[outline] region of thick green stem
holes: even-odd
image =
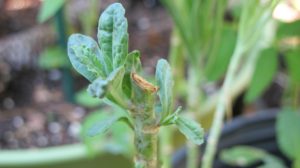
[[[157,131],[149,130],[147,129],[149,128],[143,128],[137,132],[135,136],[135,145],[137,152],[135,158],[135,167],[138,168],[158,168],[157,153],[157,139],[158,141]]]
[[[154,106],[155,98],[154,94],[150,93],[145,93],[147,94],[145,97],[145,101],[143,105],[138,105],[136,109],[132,112],[133,116],[135,125],[135,135],[134,142],[136,150],[135,161],[135,167],[138,168],[158,168],[158,163],[157,156],[158,152],[157,148],[158,142],[158,134],[159,128],[156,123],[155,116]]]
[[[211,168],[212,166],[213,159],[215,155],[216,151],[216,146],[217,146],[224,117],[226,111],[226,107],[229,102],[230,104],[230,88],[235,75],[238,69],[239,64],[242,57],[242,51],[237,47],[231,60],[228,71],[227,72],[225,80],[221,90],[220,96],[218,100],[218,103],[212,126],[208,140],[206,149],[205,154],[203,160],[202,168]]]

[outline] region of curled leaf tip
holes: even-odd
[[[152,93],[154,93],[158,91],[159,89],[159,87],[154,85],[146,80],[142,77],[137,74],[138,73],[132,72],[131,75],[132,80],[134,81],[136,85],[137,85],[142,89],[146,91],[148,91]]]

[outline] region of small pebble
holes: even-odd
[[[14,137],[14,136],[13,132],[9,131],[5,131],[3,137],[4,137],[4,141],[5,140],[13,139]]]
[[[68,128],[68,134],[72,137],[78,138],[80,133],[81,128],[81,124],[78,122],[73,122],[73,124],[72,122]]]
[[[3,104],[4,108],[9,109],[13,109],[15,107],[15,103],[13,99],[9,97],[8,97],[3,100]]]
[[[74,110],[73,116],[74,114],[75,119],[82,119],[86,112],[84,108],[80,107],[76,107]]]
[[[137,25],[140,30],[147,30],[150,26],[150,22],[148,18],[144,17],[140,18],[137,22]]]
[[[52,134],[56,134],[60,132],[61,130],[61,125],[59,123],[55,122],[51,122],[48,127],[48,129]]]
[[[37,138],[37,142],[38,146],[43,147],[48,145],[48,139],[44,136],[42,135]]]
[[[15,149],[19,148],[19,142],[15,139],[10,139],[8,142],[10,147],[13,149]]]
[[[15,128],[19,128],[23,126],[24,124],[24,119],[20,116],[16,116],[15,118],[14,116],[12,123],[13,121],[13,125]]]
[[[29,137],[22,139],[18,139],[19,147],[23,148],[27,148],[31,145],[29,144],[32,144],[32,141],[30,137]]]
[[[56,69],[52,70],[51,70],[48,75],[48,78],[53,81],[57,81],[61,79],[62,75],[60,71]]]
[[[31,130],[30,130],[26,127],[25,126],[23,127],[18,128],[18,130],[14,132],[15,136],[18,138],[27,138],[28,137]]]
[[[50,139],[51,144],[57,145],[62,143],[63,137],[62,139],[62,135],[58,134],[55,134],[51,136]]]

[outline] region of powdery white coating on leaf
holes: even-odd
[[[110,71],[116,68],[125,63],[128,52],[128,39],[127,26],[128,28],[127,20],[124,15],[125,15],[125,10],[121,4],[119,3],[115,3],[111,5],[104,11],[100,17],[99,21],[98,30],[98,39],[100,47],[104,55],[104,57],[105,61],[110,64],[109,65],[107,70]]]
[[[103,67],[105,64],[103,61],[103,57],[99,48],[96,42],[91,38],[87,36],[79,34],[75,34],[71,35],[68,41],[68,55],[71,63],[76,70],[87,79],[90,81],[92,81],[99,77],[105,75],[101,72],[103,72]]]
[[[100,77],[98,78],[90,84],[88,88],[88,92],[91,96],[101,98],[103,98],[106,94],[107,93],[111,91],[111,89],[118,89],[121,87],[123,78],[125,72],[124,67],[120,67],[112,72],[110,74],[106,79],[104,79]]]

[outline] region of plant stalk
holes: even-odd
[[[162,127],[160,130],[160,142],[159,140],[160,146],[159,150],[160,148],[159,158],[161,159],[162,163],[161,168],[171,168],[171,161],[173,148],[172,143],[172,135],[173,135],[175,131],[174,127],[170,127],[166,128]]]
[[[228,92],[229,96],[231,99],[231,101],[235,99],[239,94],[247,88],[252,78],[255,69],[255,65],[260,55],[259,54],[262,49],[261,47],[257,46],[256,48],[249,53],[247,55],[248,58],[246,59],[242,69],[236,74],[235,75],[234,81],[231,85],[230,89]],[[201,108],[199,113],[195,113],[197,114],[196,118],[199,118],[204,117],[214,111],[214,110],[218,103],[218,101],[222,91],[221,90],[209,97],[201,104]]]
[[[210,132],[210,136],[208,138],[207,146],[206,148],[204,158],[203,156],[202,168],[212,168],[213,161],[216,151],[216,149],[220,135],[221,130],[223,122],[223,121],[228,103],[230,103],[231,99],[230,88],[233,82],[234,78],[235,75],[238,69],[242,56],[242,49],[241,51],[239,47],[237,47],[231,59],[228,71],[227,71],[225,80],[221,90],[220,97],[219,96],[216,112],[214,118],[212,127]]]
[[[154,103],[155,98],[154,94],[150,93],[146,93],[145,100],[144,104],[135,106],[137,107],[135,111],[132,112],[133,116],[135,125],[134,132],[135,132],[134,143],[136,151],[135,160],[135,168],[158,168],[158,161],[157,157],[158,151],[158,136],[159,126],[157,126],[155,118]]]
[[[187,104],[189,115],[196,116],[197,111],[199,107],[198,104],[200,103],[202,95],[202,93],[199,87],[200,86],[199,82],[200,82],[199,78],[199,74],[197,72],[197,68],[192,66],[189,68],[188,75],[188,97]],[[187,168],[196,168],[198,164],[198,158],[199,154],[198,145],[196,145],[190,142],[187,142]]]
[[[187,142],[187,168],[197,168],[198,166],[198,157],[200,154],[198,149],[198,145],[195,144],[191,142]]]
[[[135,156],[135,167],[138,168],[158,168],[157,153],[157,144],[158,136],[157,131],[152,132],[147,129],[148,128],[144,128],[138,132],[135,136],[135,142],[134,142],[137,152]]]

